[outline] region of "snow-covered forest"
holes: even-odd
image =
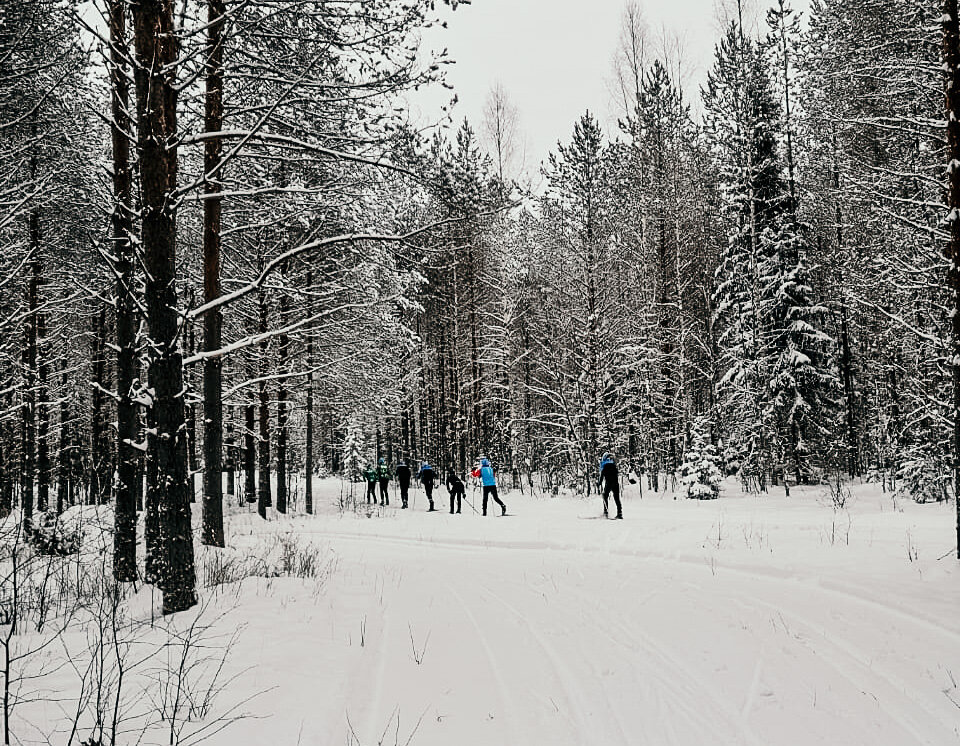
[[[451,11],[483,13],[479,0],[272,0],[0,0],[0,630],[4,662],[3,743],[122,744],[120,683],[100,697],[133,642],[116,631],[157,599],[166,618],[207,604],[262,526],[290,520],[310,533],[344,512],[385,519],[387,511],[364,507],[362,473],[372,464],[427,463],[466,480],[481,455],[494,464],[504,500],[546,520],[559,509],[538,501],[597,497],[600,455],[615,454],[625,501],[677,496],[736,503],[826,495],[833,515],[844,514],[851,491],[908,508],[932,542],[960,538],[960,35],[956,0],[813,0],[803,15],[781,0],[746,17],[738,2],[729,2],[703,86],[687,85],[682,49],[657,43],[635,3],[627,3],[613,65],[615,124],[586,111],[535,173],[521,167],[523,102],[509,97],[509,81],[490,90],[480,121],[414,122],[408,102],[428,88],[443,89],[453,55],[430,53],[421,42]],[[81,617],[100,644],[79,696],[64,695],[74,726],[30,740],[54,717],[18,729],[17,708],[50,698],[29,666]],[[233,714],[200,731],[181,730],[187,720],[203,721],[218,682],[198,702],[167,699],[184,681],[167,677],[158,703],[171,745],[212,738]],[[313,579],[338,572],[280,537],[283,574]],[[499,743],[548,743],[511,728]],[[656,743],[705,743],[698,735],[661,734]],[[685,517],[674,509],[653,514],[669,531]],[[947,743],[910,720],[916,743]],[[729,743],[775,743],[732,728]],[[629,727],[594,743],[636,743]],[[185,668],[188,647],[209,642],[179,631]],[[359,736],[351,723],[348,744],[396,742]],[[409,629],[415,659],[428,645]],[[78,612],[80,598],[97,598],[97,608]]]

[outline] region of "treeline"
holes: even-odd
[[[459,339],[461,360],[451,368],[469,373],[467,392],[451,378],[445,389],[440,365],[427,383],[431,411],[439,409],[456,434],[516,471],[553,475],[553,480],[589,490],[599,452],[612,449],[656,488],[690,469],[689,454],[713,453],[715,465],[757,491],[844,475],[877,479],[920,500],[945,500],[953,493],[955,299],[948,283],[950,226],[957,216],[947,208],[948,152],[943,99],[945,21],[952,11],[909,0],[814,1],[804,25],[785,0],[751,23],[734,9],[718,43],[696,115],[675,71],[684,67],[676,52],[657,59],[635,7],[627,11],[618,71],[624,112],[617,135],[608,141],[593,115],[585,114],[546,165],[547,194],[530,198],[526,212],[489,223],[461,255],[483,279],[466,316],[445,296],[428,359],[441,359],[447,340]],[[490,161],[478,184],[496,183],[496,160]]]

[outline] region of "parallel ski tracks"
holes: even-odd
[[[470,553],[479,547],[521,552],[528,551],[546,551],[562,553],[591,554],[647,561],[663,562],[680,566],[703,568],[704,561],[702,557],[666,555],[621,548],[605,548],[592,551],[588,548],[540,541],[514,542],[499,542],[495,540],[473,540],[439,539],[382,534],[367,534],[346,532],[320,531],[319,534],[332,538],[407,546],[433,546]],[[827,584],[818,578],[811,580],[797,577],[791,574],[758,565],[746,567],[735,564],[716,564],[716,571],[792,584],[824,595],[851,601],[920,626],[929,632],[946,636],[960,647],[960,629],[951,628],[927,617],[849,589]]]

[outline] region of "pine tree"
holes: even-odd
[[[693,426],[682,462],[678,470],[679,480],[687,497],[694,499],[716,499],[720,493],[722,482],[721,458],[709,437],[709,421],[701,419]]]
[[[365,435],[359,418],[355,416],[349,420],[347,425],[346,436],[343,442],[342,453],[343,472],[351,482],[359,481],[361,477],[361,472],[364,467],[368,452]]]
[[[743,483],[765,491],[777,431],[769,417],[769,393],[767,389],[772,361],[770,304],[771,294],[777,290],[776,274],[780,267],[774,241],[783,209],[776,131],[779,112],[762,56],[754,43],[746,38],[740,25],[732,22],[716,49],[716,59],[702,94],[705,106],[705,134],[719,174],[721,204],[728,237],[721,254],[714,296],[716,334],[721,356],[722,375],[718,388],[727,446],[738,455]]]

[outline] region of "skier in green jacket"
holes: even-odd
[[[381,457],[376,471],[380,489],[380,505],[389,505],[389,494],[388,490],[389,484],[392,478],[391,470],[387,464],[385,458]]]
[[[376,504],[377,500],[376,495],[376,489],[378,482],[378,471],[372,464],[368,464],[365,470],[363,470],[362,475],[365,480],[367,485],[366,502]]]

